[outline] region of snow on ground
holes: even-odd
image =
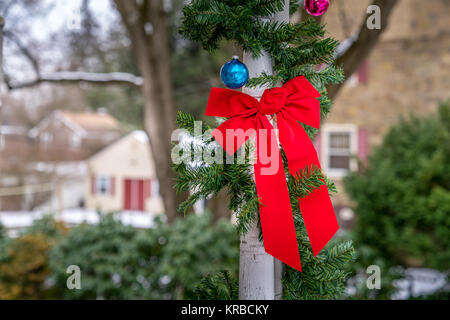
[[[29,227],[33,224],[34,220],[37,220],[43,217],[45,213],[41,211],[15,211],[13,212],[0,212],[0,223],[8,229],[14,234],[21,229]],[[76,225],[84,223],[95,224],[99,222],[99,215],[95,210],[87,209],[66,209],[59,215],[55,215],[56,219],[60,220],[69,225]],[[136,228],[150,228],[153,226],[154,216],[147,212],[124,211],[115,214],[116,219],[120,220],[123,224],[132,226]]]
[[[447,285],[446,276],[445,274],[433,269],[425,268],[408,268],[404,274],[405,278],[397,281],[393,284],[397,289],[397,291],[392,298],[396,300],[408,299],[410,296],[415,297],[423,295],[428,295],[433,293],[443,288]]]

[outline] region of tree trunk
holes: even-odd
[[[342,65],[347,80],[357,71],[360,66],[369,56],[380,39],[383,32],[386,30],[389,23],[389,19],[393,10],[398,3],[398,0],[373,0],[372,5],[378,6],[380,9],[381,28],[372,30],[368,29],[366,23],[366,18],[362,21],[357,38],[348,49],[337,58],[335,64],[339,66]],[[340,90],[345,82],[337,84],[333,84],[328,87],[328,96],[332,101],[336,98]]]
[[[207,203],[206,208],[211,212],[212,218],[212,222],[215,223],[221,219],[225,219],[229,221],[231,219],[232,213],[228,205],[229,201],[229,197],[226,190],[222,189],[219,193],[211,198]]]
[[[258,227],[255,223],[247,234],[241,237],[240,248],[239,294],[239,298],[243,300],[268,300],[281,299],[282,295],[282,286],[281,282],[282,274],[282,263],[265,252],[263,243],[259,241],[258,237],[259,231]],[[265,52],[255,60],[250,52],[244,52],[244,62],[249,69],[250,77],[254,77],[264,72],[271,75],[273,72],[273,65],[272,60],[269,54]],[[285,0],[285,6],[283,11],[270,18],[280,22],[289,22],[289,0]],[[259,100],[266,87],[251,88],[244,88],[244,92],[251,95]]]
[[[174,187],[175,175],[172,169],[171,152],[171,135],[175,128],[176,113],[173,95],[170,68],[166,16],[164,9],[163,0],[143,1],[140,7],[135,1],[123,0],[115,0],[116,5],[122,17],[124,23],[129,33],[132,45],[133,53],[136,59],[139,70],[144,80],[144,84],[141,89],[145,102],[144,121],[145,129],[149,137],[153,158],[155,165],[165,212],[169,223],[178,217],[177,207],[183,197],[176,194]]]

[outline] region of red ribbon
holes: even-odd
[[[266,116],[276,114],[279,140],[285,151],[288,161],[289,172],[295,177],[307,166],[320,166],[315,148],[300,122],[316,128],[320,127],[320,116],[319,93],[305,77],[301,76],[289,81],[281,87],[265,90],[260,101],[246,94],[232,90],[217,88],[212,88],[205,115],[230,118],[212,132],[217,142],[232,156],[249,137],[238,139],[234,136],[232,142],[225,132],[229,129],[256,130],[256,144],[257,160],[254,166],[257,192],[261,202],[260,209],[260,217],[265,249],[266,252],[290,266],[301,271],[301,265],[293,216],[286,179],[274,129]],[[326,186],[323,185],[304,198],[298,198],[301,211],[314,256],[318,254],[333,236],[339,228]],[[278,159],[278,168],[274,174],[263,174],[274,164],[263,160],[258,151],[265,146],[271,159]]]

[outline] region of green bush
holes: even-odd
[[[374,150],[370,157],[367,167],[360,172],[349,175],[345,182],[346,189],[356,203],[357,217],[353,237],[357,250],[360,254],[359,263],[365,267],[372,264],[378,264],[385,274],[392,274],[392,266],[413,267],[427,267],[445,271],[449,269],[450,253],[449,247],[450,243],[450,111],[449,104],[440,105],[438,115],[422,118],[412,117],[407,120],[401,120],[385,137],[381,146]]]
[[[59,290],[59,295],[67,299],[178,299],[195,297],[194,292],[195,285],[207,274],[224,268],[237,269],[238,249],[238,238],[233,226],[223,220],[211,227],[209,215],[199,216],[191,215],[183,219],[178,219],[171,226],[158,221],[153,229],[139,230],[122,224],[109,215],[102,216],[98,225],[84,225],[73,228],[65,239],[53,248],[50,255],[50,267],[55,288]],[[69,265],[78,265],[81,270],[81,289],[67,290],[66,283],[68,275],[66,271]]]
[[[9,238],[4,227],[0,226],[0,300],[7,299],[44,299],[53,297],[52,291],[46,284],[46,280],[50,272],[48,264],[48,254],[51,247],[62,235],[64,228],[49,217],[45,217],[37,220],[31,228],[27,229],[16,238]]]
[[[199,282],[194,291],[197,299],[202,300],[235,300],[239,299],[239,286],[238,279],[237,275],[233,275],[228,270],[222,270],[214,274],[210,274],[206,276]]]

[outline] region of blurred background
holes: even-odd
[[[222,85],[219,78],[220,67],[234,55],[242,55],[240,49],[224,42],[221,50],[210,55],[196,44],[181,37],[178,32],[184,0],[79,0],[70,2],[57,0],[0,0],[0,16],[4,18],[3,39],[3,81],[1,95],[0,120],[0,299],[185,299],[206,298],[199,285],[205,276],[227,269],[219,277],[232,279],[238,270],[239,238],[231,223],[225,194],[196,205],[195,213],[184,216],[175,212],[180,196],[175,195],[170,159],[170,136],[178,109],[207,121],[203,116],[210,88]],[[358,256],[343,299],[449,299],[450,225],[450,19],[450,2],[446,0],[332,0],[328,12],[318,19],[341,44],[336,55],[338,64],[343,64],[347,79],[343,85],[328,88],[335,105],[314,142],[324,171],[339,187],[333,202],[341,227],[338,238],[353,239]],[[376,265],[381,268],[382,289],[370,290],[366,287],[366,267]],[[367,30],[368,7],[371,3],[381,7],[382,29]],[[66,285],[69,265],[78,265],[82,271],[81,290],[69,290]],[[301,7],[291,18],[299,21],[308,17]]]

